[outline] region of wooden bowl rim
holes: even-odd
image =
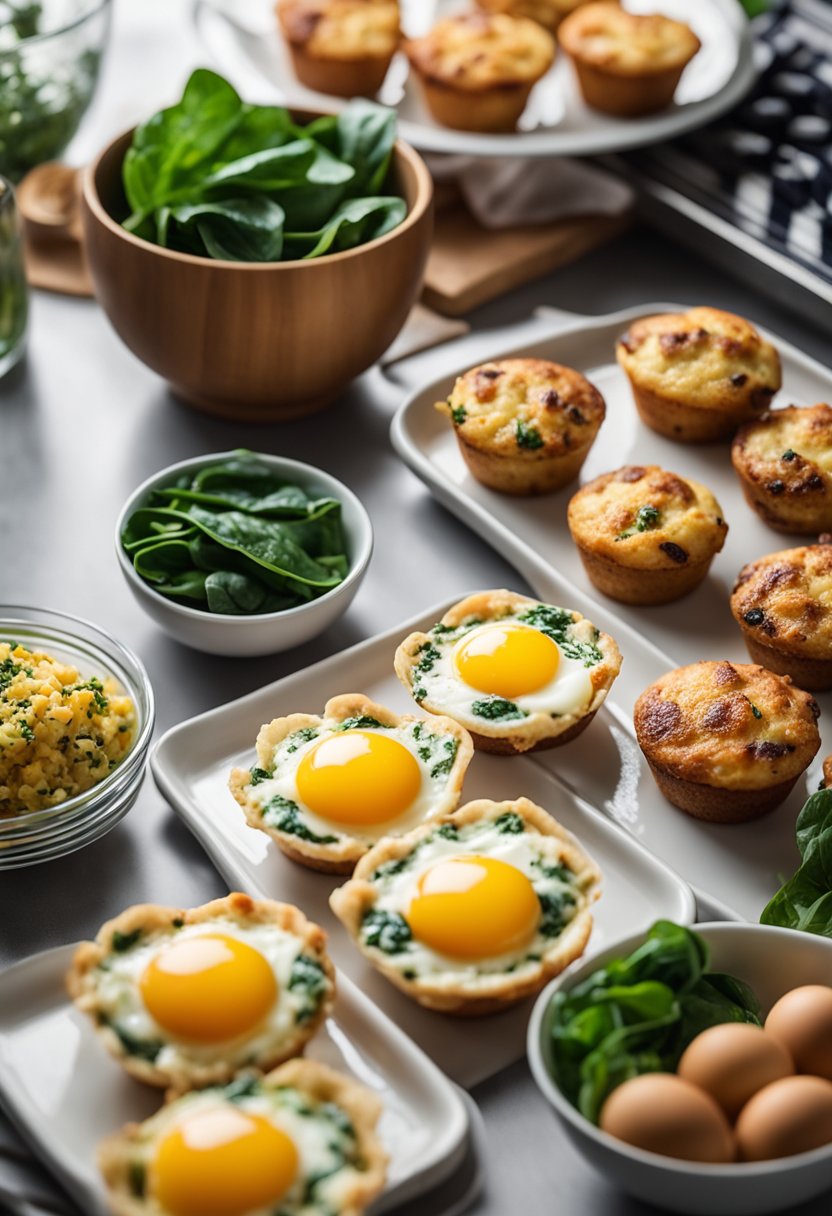
[[[397,227],[380,237],[351,249],[309,260],[299,259],[283,262],[241,262],[203,257],[165,248],[131,234],[109,214],[100,199],[96,185],[96,177],[102,161],[120,143],[131,137],[136,128],[132,127],[111,140],[83,171],[82,181],[83,199],[90,213],[99,224],[124,241],[151,255],[156,254],[175,262],[195,266],[224,268],[247,272],[285,272],[304,267],[326,266],[349,260],[394,241],[421,221],[430,208],[433,197],[433,180],[425,162],[412,146],[399,137],[394,144],[394,157],[408,164],[414,172],[416,180],[416,197],[404,220]],[[331,112],[288,108],[292,117],[310,120],[327,115]]]

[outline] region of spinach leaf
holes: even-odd
[[[230,571],[213,571],[207,575],[203,584],[209,610],[215,613],[234,615],[259,614],[282,610],[292,605],[292,598],[272,591],[263,584],[250,576]]]
[[[294,540],[285,525],[279,522],[262,520],[240,512],[211,513],[198,505],[193,505],[188,516],[211,538],[221,544],[252,559],[257,563],[291,580],[317,587],[329,588],[342,581],[311,558]]]
[[[326,844],[336,843],[338,838],[333,835],[319,835],[312,831],[301,819],[298,804],[280,795],[275,795],[262,810],[262,820],[268,826],[311,843]]]
[[[292,965],[288,985],[289,990],[303,995],[304,1001],[298,1016],[298,1022],[302,1023],[309,1020],[316,1013],[329,986],[326,974],[320,964],[308,955],[300,954],[295,959]]]
[[[796,838],[802,861],[799,868],[770,901],[761,914],[761,923],[781,926],[832,938],[832,789],[822,789],[810,797],[799,814],[796,826]]]
[[[284,213],[281,207],[267,198],[252,197],[230,199],[220,202],[206,202],[164,208],[160,214],[161,220],[157,229],[157,240],[160,245],[178,248],[190,245],[190,251],[222,260],[246,262],[277,262],[282,254]]]
[[[286,233],[286,240],[290,245],[299,246],[311,243],[313,247],[301,255],[307,260],[328,253],[344,251],[378,238],[399,225],[406,216],[406,205],[402,199],[394,197],[371,197],[350,200],[342,204],[319,231],[307,233]]]
[[[399,954],[406,950],[412,938],[412,932],[405,918],[400,913],[392,913],[377,909],[369,909],[362,922],[362,932],[365,942],[369,946],[377,948],[387,954]]]
[[[526,712],[513,702],[506,699],[493,696],[474,701],[471,706],[472,713],[476,716],[491,721],[497,721],[517,719],[527,717]]]
[[[336,148],[339,158],[355,167],[355,178],[351,193],[356,196],[362,193],[377,194],[386,179],[396,136],[396,120],[394,112],[368,101],[359,99],[354,101],[339,113],[335,126]]]

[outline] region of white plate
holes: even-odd
[[[684,305],[653,304],[598,318],[573,317],[568,325],[553,322],[554,334],[494,356],[494,336],[487,358],[530,355],[562,362],[585,373],[600,388],[607,402],[607,418],[582,472],[582,483],[627,463],[656,464],[703,482],[716,494],[730,528],[727,543],[702,586],[678,603],[658,608],[632,608],[601,598],[587,579],[566,525],[566,506],[576,487],[536,499],[511,498],[485,489],[468,474],[448,421],[433,408],[434,402],[447,397],[456,374],[475,364],[467,361],[408,400],[394,419],[391,436],[398,452],[441,502],[478,532],[525,576],[542,598],[578,609],[617,639],[624,655],[622,672],[601,717],[607,730],[593,728],[567,747],[535,758],[627,829],[708,898],[711,907],[757,921],[766,902],[799,863],[794,834],[795,817],[808,793],[817,787],[822,756],[832,749],[832,696],[820,695],[824,747],[785,805],[771,815],[747,825],[707,825],[673,808],[658,792],[634,740],[631,719],[633,703],[646,686],[671,667],[705,658],[750,661],[727,603],[736,574],[745,563],[773,551],[806,542],[771,532],[746,505],[730,462],[729,445],[688,446],[665,440],[639,423],[628,382],[614,360],[614,340],[640,315],[684,309]],[[785,388],[776,403],[832,401],[832,372],[774,336],[782,358]]]
[[[447,603],[380,636],[170,730],[156,746],[150,763],[158,786],[205,848],[228,884],[258,897],[278,898],[299,905],[307,915],[327,928],[334,962],[453,1079],[467,1089],[523,1056],[530,1002],[475,1024],[426,1011],[410,1000],[372,969],[328,908],[328,894],[341,880],[312,872],[287,860],[265,834],[249,827],[226,786],[233,765],[250,766],[254,759],[253,743],[261,723],[291,712],[320,712],[331,695],[359,691],[399,712],[412,712],[415,707],[392,671],[396,644],[410,632],[439,619]],[[463,800],[486,797],[496,800],[527,796],[544,807],[576,835],[603,870],[603,895],[594,908],[595,923],[589,949],[597,949],[632,925],[641,929],[660,916],[690,924],[696,912],[689,887],[600,815],[571,794],[539,766],[523,758],[504,759],[477,754],[465,782]]]
[[[0,973],[3,1001],[0,1016],[0,1102],[17,1128],[88,1216],[103,1216],[108,1210],[95,1161],[95,1148],[101,1139],[127,1122],[146,1118],[161,1106],[162,1093],[132,1080],[101,1046],[88,1018],[77,1012],[65,993],[64,980],[75,947],[66,946],[34,956]],[[390,1155],[388,1188],[371,1210],[377,1216],[438,1184],[462,1164],[468,1149],[468,1116],[463,1098],[431,1062],[342,975],[334,1014],[312,1041],[306,1054],[358,1079],[381,1096],[384,1107],[378,1131]]]
[[[658,115],[637,119],[616,119],[585,107],[574,82],[571,67],[562,54],[534,91],[516,133],[507,136],[456,131],[436,124],[422,104],[418,83],[409,76],[405,56],[396,57],[378,99],[398,109],[401,136],[423,151],[481,156],[543,156],[599,154],[627,149],[671,138],[712,120],[738,102],[751,86],[755,73],[748,21],[736,0],[628,0],[627,7],[637,12],[662,12],[689,22],[699,36],[703,47],[683,76],[673,105]],[[195,17],[201,37],[218,67],[247,95],[302,108],[333,110],[345,104],[341,99],[307,89],[295,79],[288,52],[277,28],[273,0],[196,0]],[[437,17],[472,5],[455,0],[403,0],[403,27],[411,36],[425,33]]]

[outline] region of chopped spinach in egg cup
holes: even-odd
[[[213,1211],[234,1209],[242,1216],[261,1216],[265,1210],[287,1216],[360,1216],[384,1187],[388,1159],[375,1131],[382,1107],[376,1095],[357,1082],[314,1060],[292,1060],[265,1076],[245,1075],[228,1085],[172,1097],[158,1112],[142,1123],[131,1123],[99,1144],[98,1161],[113,1216],[176,1216],[183,1211],[201,1211],[209,1201]]]
[[[412,633],[399,645],[395,657],[395,673],[423,710],[451,718],[467,729],[477,750],[508,755],[553,748],[571,741],[590,724],[618,674],[622,659],[616,642],[576,611],[551,605],[502,589],[473,594],[453,606],[428,633]]]
[[[328,700],[322,716],[294,714],[264,724],[257,737],[257,767],[232,770],[229,787],[251,826],[266,832],[290,859],[318,871],[344,875],[352,872],[357,861],[382,837],[404,833],[426,820],[451,811],[459,804],[464,776],[473,754],[473,742],[464,727],[449,718],[398,715],[361,694],[344,694]]]
[[[191,910],[149,904],[132,906],[101,927],[95,941],[80,944],[67,975],[67,989],[77,1008],[91,1018],[104,1045],[129,1074],[143,1082],[175,1093],[227,1082],[243,1069],[267,1070],[299,1054],[330,1011],[335,995],[335,971],[326,950],[326,933],[294,906],[235,893]]]
[[[498,1012],[539,991],[584,952],[592,927],[591,905],[599,896],[600,871],[575,838],[546,811],[524,797],[514,801],[477,800],[398,839],[384,839],[358,863],[353,878],[331,894],[330,905],[368,961],[402,991],[430,1010],[462,1016],[477,1016]]]

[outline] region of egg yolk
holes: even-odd
[[[146,1007],[155,1020],[172,1035],[197,1042],[215,1043],[233,1039],[256,1028],[271,1010],[277,997],[277,984],[271,965],[261,953],[244,942],[224,934],[204,934],[175,942],[160,951],[147,966],[140,979],[140,992]]]
[[[162,1210],[175,1216],[241,1216],[264,1209],[269,1210],[282,1199],[296,1178],[299,1161],[297,1148],[292,1140],[266,1118],[228,1107],[194,1112],[161,1140],[149,1171],[149,1189]]]
[[[417,880],[417,890],[408,909],[407,918],[414,937],[440,953],[454,958],[475,960],[502,955],[525,945],[534,935],[541,917],[540,903],[529,879],[517,867],[497,859],[479,856],[463,856],[443,860],[429,867]]]
[[[521,695],[535,692],[550,682],[558,670],[560,654],[557,644],[541,631],[525,625],[511,624],[494,624],[477,629],[461,641],[455,649],[454,659],[457,671],[466,684],[480,691],[511,699]]]
[[[298,767],[296,779],[299,796],[309,809],[322,818],[340,823],[374,825],[392,820],[408,810],[419,794],[422,780],[419,765],[411,752],[397,740],[375,732],[357,729],[346,731],[324,738],[304,755]]]

